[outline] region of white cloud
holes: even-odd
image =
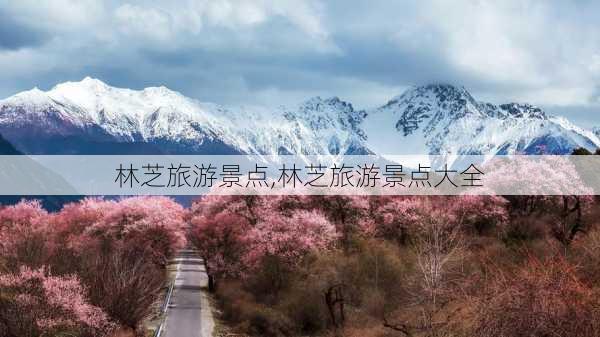
[[[115,9],[115,16],[120,28],[129,33],[138,33],[144,37],[155,36],[161,39],[166,38],[176,38],[178,33],[202,34],[204,28],[225,28],[233,30],[241,30],[251,28],[264,23],[272,19],[282,18],[302,31],[310,38],[321,39],[326,39],[328,35],[322,24],[318,3],[314,1],[276,0],[222,0],[218,1],[204,0],[188,0],[174,2],[138,1],[121,5]]]
[[[171,37],[173,27],[172,18],[166,13],[160,10],[153,8],[145,8],[129,4],[125,4],[115,9],[115,15],[118,22],[118,27],[127,34],[139,35],[145,38],[152,39],[165,40]]]
[[[254,25],[262,23],[267,19],[267,14],[263,8],[251,2],[232,3],[231,1],[220,1],[218,2],[210,2],[206,4],[206,16],[210,23],[217,26],[234,27],[237,25],[244,26]],[[197,11],[196,15],[202,16]]]
[[[589,15],[595,9],[574,4],[570,6],[544,1],[527,0],[485,1],[461,0],[448,2],[436,0],[422,3],[417,21],[431,34],[436,34],[439,45],[438,52],[444,55],[449,63],[466,74],[480,78],[498,86],[514,88],[513,97],[531,100],[540,104],[553,104],[592,103],[593,89],[600,79],[589,71],[597,65],[597,56],[600,49],[600,27],[587,20],[600,19]]]
[[[261,100],[294,100],[304,94],[335,94],[369,105],[396,94],[406,85],[435,80],[464,84],[477,95],[499,102],[510,100],[526,100],[536,104],[563,105],[599,105],[600,78],[600,4],[593,2],[562,3],[537,0],[516,0],[494,1],[472,0],[387,1],[351,2],[344,0],[193,0],[168,1],[147,0],[23,0],[0,2],[0,15],[10,15],[37,38],[19,41],[11,40],[9,45],[19,50],[0,49],[0,72],[4,76],[0,94],[10,94],[26,85],[64,81],[75,76],[100,74],[120,80],[122,85],[145,83],[174,85],[192,92],[211,93],[201,98],[237,102],[254,96]],[[227,81],[234,83],[228,91]]]
[[[524,102],[533,102],[539,105],[566,106],[588,105],[595,103],[593,99],[594,93],[594,88],[589,86],[580,87],[564,86],[558,84],[554,86],[536,89],[524,92],[520,94],[515,94],[514,100]]]
[[[507,2],[492,2],[465,1],[448,3],[437,2],[428,9],[441,19],[436,21],[438,30],[443,34],[447,44],[447,52],[452,62],[464,70],[502,82],[519,80],[525,85],[535,85],[543,81],[543,74],[537,73],[535,58],[532,52],[531,43],[535,38],[539,18],[535,14],[535,9],[518,8],[522,5],[514,5]],[[466,12],[471,14],[465,17]]]
[[[34,26],[53,31],[64,32],[90,26],[98,20],[106,17],[105,2],[92,0],[20,0],[18,1],[6,1],[1,4],[0,8],[6,11],[12,15],[20,18]]]

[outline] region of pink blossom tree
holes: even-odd
[[[185,210],[171,199],[163,197],[136,197],[116,201],[97,199],[88,199],[65,206],[54,218],[56,225],[58,241],[64,244],[59,254],[55,256],[53,265],[63,273],[73,272],[78,274],[89,289],[91,302],[105,310],[114,321],[135,331],[152,310],[152,305],[157,299],[166,279],[165,268],[168,259],[174,252],[185,244]]]
[[[246,255],[245,259],[249,266],[257,265],[264,256],[278,256],[285,264],[292,265],[299,263],[302,257],[311,251],[325,250],[331,248],[338,236],[334,225],[319,211],[297,210],[290,217],[275,213],[267,216],[248,232],[248,238],[251,248]]]
[[[375,236],[389,240],[393,240],[402,245],[407,244],[410,237],[410,232],[417,222],[421,221],[425,212],[423,199],[410,197],[394,196],[381,197],[375,212],[377,218],[374,230]]]
[[[139,253],[150,257],[152,261],[162,266],[166,265],[168,258],[172,256],[176,250],[182,248],[185,244],[185,236],[186,226],[184,217],[185,213],[183,207],[170,198],[164,197],[134,197],[123,199],[118,202],[112,202],[108,208],[105,204],[99,204],[102,214],[101,218],[85,229],[86,235],[97,238],[104,244],[110,245],[122,243],[137,249]],[[83,203],[79,217],[89,215],[89,207],[93,205]],[[82,220],[76,216],[74,219]]]
[[[538,158],[531,158],[527,157],[508,162],[501,159],[493,160],[487,164],[490,168],[486,178],[486,187],[498,194],[509,194],[506,198],[510,201],[511,211],[519,215],[530,215],[534,214],[551,216],[550,231],[551,235],[566,248],[571,244],[578,234],[584,231],[586,226],[583,220],[584,213],[589,209],[589,205],[594,202],[592,195],[593,191],[580,176],[582,169],[578,169],[574,162],[562,157],[545,156]],[[523,192],[531,193],[526,196]],[[522,189],[527,186],[527,190]]]
[[[17,204],[0,209],[0,254],[6,261],[9,268],[14,269],[18,269],[18,265],[25,264],[33,267],[37,267],[44,263],[53,248],[52,241],[48,237],[52,232],[49,226],[49,215],[42,207],[39,201],[24,201]]]
[[[252,225],[256,224],[263,211],[270,208],[268,203],[276,199],[276,196],[241,195],[207,195],[193,203],[190,209],[190,213],[195,215],[200,214],[207,214],[228,213],[234,214],[242,217],[246,219],[246,221]]]
[[[334,225],[319,211],[297,210],[290,215],[286,215],[275,212],[263,218],[248,233],[249,248],[243,259],[250,273],[244,276],[253,275],[263,280],[256,285],[263,285],[266,294],[276,296],[286,283],[286,278],[304,259],[310,252],[320,252],[332,248],[339,237]]]
[[[259,267],[266,258],[279,260],[282,266],[291,266],[311,250],[324,248],[323,243],[332,244],[337,236],[335,228],[321,212],[304,210],[311,207],[307,197],[271,196],[251,196],[210,196],[197,201],[192,207],[190,214],[191,229],[189,235],[190,239],[198,249],[206,262],[210,280],[209,285],[213,288],[216,281],[223,278],[240,278]]]
[[[52,336],[108,336],[116,327],[101,309],[90,304],[86,297],[86,291],[76,276],[67,276],[59,277],[49,275],[44,268],[34,270],[23,266],[18,273],[0,275],[0,335],[5,336],[23,337]]]
[[[244,269],[242,262],[242,258],[248,249],[247,233],[252,228],[247,218],[234,213],[221,212],[213,215],[209,214],[200,214],[192,216],[190,220],[191,228],[189,236],[190,240],[197,248],[205,262],[209,279],[209,290],[214,290],[216,286],[216,282],[220,279],[228,277],[236,277],[240,275]]]
[[[370,222],[364,220],[370,208],[369,196],[341,195],[326,195],[324,196],[312,196],[310,199],[312,208],[322,211],[334,225],[342,243],[342,247],[347,251],[352,245],[352,241],[356,236],[361,234],[362,230],[369,227]]]
[[[65,205],[59,212],[54,214],[50,219],[53,233],[53,238],[55,249],[53,254],[49,263],[52,267],[53,272],[62,274],[77,273],[82,271],[84,260],[98,254],[98,239],[89,235],[88,229],[102,221],[104,217],[111,209],[115,207],[115,202],[98,198],[85,198],[83,200]]]

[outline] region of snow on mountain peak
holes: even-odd
[[[456,86],[449,84],[439,83],[441,84],[429,84],[421,86],[417,86],[410,88],[400,95],[395,97],[386,104],[385,106],[401,104],[404,102],[413,102],[417,101],[433,103],[441,105],[448,104],[460,104],[465,105],[468,103],[475,104],[475,100],[465,88]]]
[[[80,81],[60,83],[47,92],[38,90],[33,93],[25,92],[5,100],[7,107],[0,110],[0,120],[6,119],[4,125],[9,127],[13,119],[8,114],[27,101],[28,106],[20,109],[23,115],[37,110],[55,114],[53,118],[68,126],[95,127],[120,141],[169,142],[192,144],[199,147],[206,142],[224,144],[235,152],[264,154],[275,153],[296,153],[313,154],[344,153],[349,150],[360,148],[360,141],[366,137],[358,126],[364,117],[365,111],[355,111],[351,104],[334,97],[327,99],[315,98],[307,101],[292,109],[283,108],[272,110],[261,108],[250,109],[246,108],[232,109],[209,103],[204,103],[184,96],[163,86],[135,90],[112,87],[97,79],[87,77]]]
[[[16,94],[10,97],[0,101],[0,103],[7,104],[22,104],[26,103],[30,104],[39,103],[46,103],[48,100],[48,96],[41,90],[37,86],[33,88]]]
[[[390,114],[397,115],[398,119],[395,124],[396,129],[405,136],[411,135],[417,131],[427,134],[441,125],[445,127],[457,120],[469,115],[474,115],[480,117],[483,115],[479,109],[478,104],[472,96],[462,87],[458,87],[448,84],[431,84],[423,86],[411,88],[393,99],[383,106],[377,109],[374,113],[379,114]]]
[[[300,104],[293,112],[288,111],[283,114],[288,120],[301,119],[301,122],[308,123],[311,129],[320,130],[330,128],[346,131],[352,131],[357,133],[360,137],[364,138],[364,133],[360,128],[360,124],[366,115],[365,110],[355,110],[352,104],[341,100],[337,97],[333,97],[325,99],[316,96]]]
[[[107,88],[108,86],[107,84],[100,80],[96,78],[93,78],[89,76],[87,76],[79,83],[92,87]]]
[[[539,108],[530,104],[512,103],[497,105],[478,101],[464,88],[446,84],[433,84],[409,89],[386,104],[369,112],[364,126],[367,135],[378,134],[378,138],[370,137],[366,146],[378,153],[397,154],[401,153],[458,154],[486,154],[537,153],[542,145],[547,145],[544,150],[553,153],[568,153],[571,148],[580,146],[591,148],[600,146],[600,140],[589,132],[581,129],[562,119],[551,119]],[[390,147],[389,141],[400,133],[399,144],[395,147]]]
[[[0,133],[6,132],[15,139],[22,136],[12,130],[18,127],[28,128],[48,137],[53,135],[109,138],[121,142],[146,142],[193,151],[211,146],[216,153],[281,154],[364,154],[368,153],[389,154],[481,154],[536,153],[541,146],[550,153],[567,153],[574,147],[583,146],[591,149],[600,145],[600,129],[593,132],[576,127],[565,119],[547,116],[542,109],[528,104],[512,103],[497,105],[477,101],[465,88],[447,84],[431,84],[411,88],[380,107],[368,111],[355,109],[353,105],[336,97],[325,98],[313,97],[293,107],[267,108],[227,108],[216,104],[199,102],[162,86],[135,90],[113,87],[97,79],[87,77],[78,82],[67,82],[57,85],[47,92],[35,88],[0,101]]]
[[[525,103],[526,104],[518,103],[510,103],[506,104],[502,104],[498,106],[501,110],[505,111],[508,116],[520,118],[528,118],[547,119],[545,112],[541,108]]]

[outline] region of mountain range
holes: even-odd
[[[465,88],[444,84],[435,84],[413,87],[382,105],[372,109],[357,109],[351,104],[336,97],[326,98],[314,97],[295,106],[267,108],[227,107],[190,98],[163,86],[135,90],[112,87],[97,79],[86,77],[82,81],[62,83],[47,91],[33,88],[0,101],[0,134],[19,151],[30,154],[310,154],[487,154],[565,154],[580,146],[593,151],[600,146],[600,129],[582,129],[564,118],[546,114],[542,109],[526,103],[511,103],[496,105],[476,100]]]

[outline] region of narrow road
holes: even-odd
[[[214,328],[214,322],[211,309],[206,294],[208,283],[208,278],[205,270],[204,261],[192,250],[182,250],[172,262],[177,265],[177,271],[173,291],[166,314],[166,318],[163,332],[160,337],[212,337],[212,333]]]

